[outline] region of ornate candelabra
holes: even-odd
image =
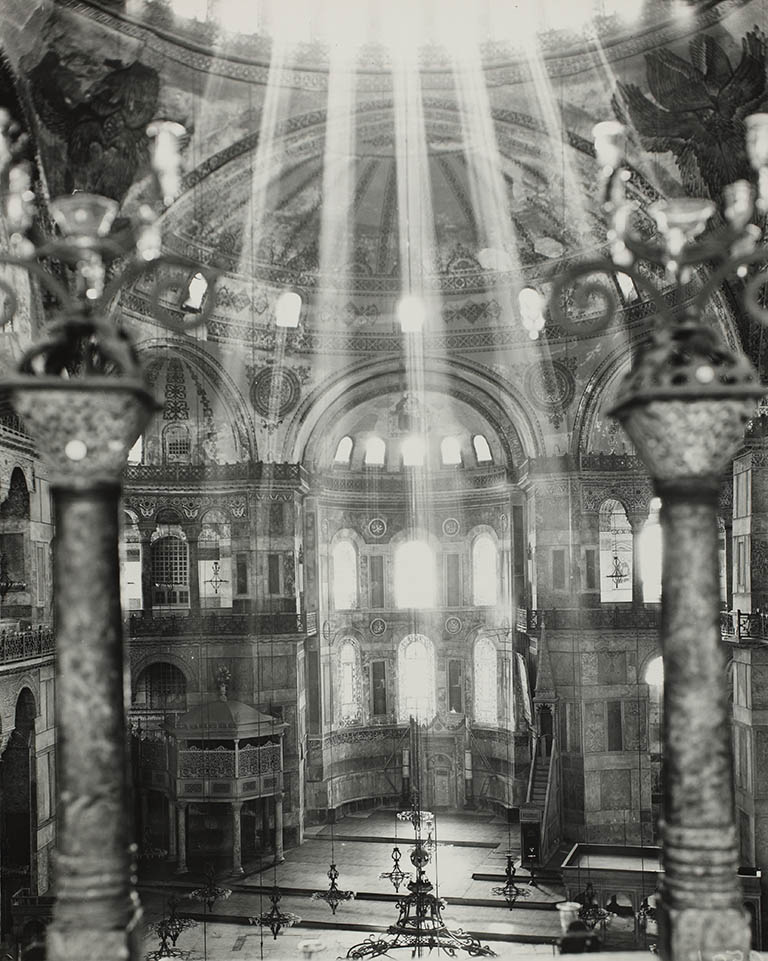
[[[530,893],[529,891],[519,887],[515,880],[516,874],[516,869],[514,863],[514,854],[508,854],[506,858],[505,877],[505,885],[492,888],[492,893],[497,896],[504,897],[511,911],[519,897],[528,897]]]
[[[298,915],[283,911],[278,907],[282,896],[278,886],[275,886],[270,897],[271,907],[269,911],[248,919],[250,924],[268,928],[271,932],[275,941],[283,929],[300,923],[301,919]]]
[[[398,918],[395,924],[390,926],[384,936],[373,935],[349,949],[345,957],[355,959],[380,957],[396,949],[410,949],[413,955],[420,954],[422,949],[443,951],[452,958],[460,950],[474,957],[496,957],[495,953],[476,938],[460,929],[450,930],[441,916],[447,901],[436,896],[425,870],[432,857],[429,848],[434,846],[432,842],[422,838],[422,828],[428,825],[431,831],[434,815],[419,808],[418,792],[414,792],[411,808],[397,814],[399,820],[410,822],[414,828],[415,838],[410,860],[416,871],[416,877],[407,884],[408,894],[397,901]],[[396,865],[399,869],[399,850]]]
[[[656,324],[624,381],[613,414],[621,422],[646,465],[662,503],[663,558],[661,639],[664,662],[664,800],[662,824],[664,874],[659,907],[659,948],[665,959],[712,959],[725,953],[749,954],[750,936],[737,878],[737,841],[733,815],[730,732],[718,619],[717,499],[721,477],[743,439],[745,426],[764,391],[748,358],[728,348],[702,319],[707,305],[727,278],[735,274],[744,284],[745,307],[752,317],[765,324],[768,314],[759,301],[766,274],[749,275],[749,267],[768,262],[768,251],[755,247],[763,232],[751,219],[768,211],[768,114],[746,118],[748,156],[758,175],[757,189],[744,180],[725,188],[721,225],[705,232],[716,206],[709,200],[689,198],[654,203],[647,211],[656,223],[658,239],[644,240],[636,226],[635,209],[625,193],[631,173],[623,164],[625,129],[612,121],[595,127],[596,153],[604,175],[604,201],[609,220],[610,259],[589,261],[568,272],[554,285],[550,307],[554,319],[573,332],[595,332],[613,319],[617,299],[595,276],[625,272],[655,306]],[[578,285],[576,304],[598,300],[596,315],[581,322],[570,319],[562,307],[567,286]],[[665,273],[671,290],[658,289],[648,277]],[[708,267],[707,276],[697,276],[698,267]]]
[[[328,905],[334,915],[339,904],[351,900],[355,898],[355,892],[348,890],[342,890],[338,888],[337,882],[339,875],[335,862],[332,862],[327,873],[329,880],[329,885],[328,890],[313,892],[311,896],[312,900],[324,900]]]
[[[161,256],[158,207],[171,201],[179,191],[179,125],[155,122],[148,131],[154,138],[153,165],[158,203],[140,205],[133,221],[112,231],[119,205],[111,199],[85,193],[57,198],[48,207],[60,235],[36,247],[26,236],[35,215],[30,165],[19,158],[19,142],[7,113],[0,110],[0,194],[10,235],[8,252],[0,253],[0,263],[25,269],[57,306],[39,327],[39,337],[22,355],[16,372],[1,381],[36,444],[53,489],[56,536],[53,555],[55,591],[58,811],[54,917],[47,933],[47,957],[54,961],[140,956],[140,906],[133,885],[133,846],[125,726],[125,669],[120,601],[118,543],[121,476],[128,452],[156,408],[132,344],[114,316],[120,292],[127,284],[153,277],[152,297],[156,319],[178,329],[182,325],[160,302],[169,285],[157,268],[164,263],[193,272],[201,269],[182,258]],[[17,298],[10,282],[0,279],[7,303],[0,324],[12,330]],[[192,323],[204,322],[213,302],[207,308]]]

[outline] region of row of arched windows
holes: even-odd
[[[407,721],[412,717],[421,722],[431,721],[437,711],[436,688],[436,660],[434,646],[429,638],[421,634],[410,634],[400,642],[397,659],[397,715],[399,722]],[[499,675],[497,649],[490,638],[481,636],[475,643],[473,655],[474,694],[472,715],[476,723],[494,725],[498,723],[499,698],[498,691]],[[361,676],[360,647],[354,638],[346,637],[340,641],[337,653],[338,675],[338,695],[337,720],[341,723],[354,723],[362,719],[364,694]],[[512,706],[510,702],[507,713],[512,716]]]
[[[424,437],[418,434],[408,434],[400,440],[400,456],[404,466],[424,466],[427,453],[427,447]],[[364,445],[363,464],[367,466],[384,466],[387,459],[387,442],[379,435],[371,434],[361,441]],[[454,466],[463,464],[462,444],[460,437],[453,435],[442,438],[440,445],[440,458],[443,466]],[[350,435],[345,435],[338,443],[334,459],[335,465],[348,466],[351,462],[356,440]],[[472,438],[472,446],[477,465],[491,463],[493,459],[490,447],[486,437],[482,434],[474,434]]]
[[[394,606],[398,608],[420,608],[437,606],[438,582],[435,553],[429,544],[421,539],[400,543],[393,551],[393,578]],[[472,580],[472,602],[479,606],[493,606],[498,603],[499,591],[498,545],[489,533],[481,533],[473,540],[471,550]],[[332,592],[334,609],[355,609],[358,605],[359,563],[357,547],[349,537],[341,537],[334,544],[332,550]]]
[[[436,659],[433,642],[423,634],[412,634],[403,639],[398,650],[397,716],[401,722],[413,717],[420,722],[431,721],[437,710],[436,687]],[[187,683],[183,672],[172,663],[156,662],[143,669],[136,678],[131,701],[136,708],[167,711],[183,711],[187,709]],[[345,637],[339,643],[336,656],[338,674],[336,720],[344,725],[363,721],[365,691],[362,679],[360,647],[353,637]],[[498,723],[499,696],[498,689],[498,657],[496,647],[490,638],[481,636],[475,643],[473,657],[474,694],[472,715],[476,723],[494,725]],[[389,711],[375,710],[371,713],[385,713]],[[512,716],[511,703],[507,708]]]

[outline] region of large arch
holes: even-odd
[[[284,460],[299,461],[313,469],[323,461],[331,464],[335,451],[322,451],[322,445],[329,443],[330,427],[344,414],[370,399],[386,394],[398,395],[407,390],[407,379],[405,369],[400,359],[386,359],[356,366],[337,373],[305,398],[297,408],[287,426],[284,444]],[[484,419],[497,447],[502,452],[505,465],[511,467],[530,457],[540,456],[544,449],[544,439],[538,419],[520,392],[490,375],[486,369],[480,370],[464,364],[432,359],[429,368],[425,370],[423,388],[464,402]]]
[[[253,419],[250,409],[231,371],[209,352],[192,340],[185,340],[170,335],[166,337],[151,337],[138,340],[137,347],[150,381],[155,381],[159,368],[174,360],[182,365],[192,381],[191,387],[199,398],[202,413],[195,418],[202,422],[204,415],[212,419],[216,426],[225,423],[230,426],[235,447],[235,460],[240,461],[255,460],[258,456],[255,443]],[[146,463],[149,454],[146,442],[142,453]],[[150,431],[151,425],[145,431],[145,437]]]

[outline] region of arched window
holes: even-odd
[[[339,464],[344,464],[349,465],[351,458],[353,444],[353,440],[351,436],[347,435],[342,437],[338,443],[334,459],[334,463]]]
[[[447,436],[442,439],[441,444],[441,458],[443,466],[458,465],[462,463],[461,450],[461,446],[459,438],[454,436]]]
[[[10,479],[8,494],[5,500],[0,505],[0,518],[30,519],[30,498],[24,473],[20,467],[14,467]]]
[[[141,561],[142,547],[138,525],[131,515],[124,513],[123,518],[123,528],[119,546],[121,602],[124,610],[140,610],[142,606]]]
[[[346,538],[339,540],[334,544],[332,552],[332,580],[334,608],[338,610],[355,608],[357,604],[357,553],[354,543]]]
[[[361,719],[361,686],[359,649],[352,638],[344,638],[341,643],[339,651],[339,723],[352,723]]]
[[[434,607],[436,596],[436,578],[434,553],[425,541],[410,541],[398,545],[394,555],[394,583],[395,603],[398,608]]]
[[[412,434],[405,437],[402,442],[401,449],[404,466],[423,466],[425,457],[425,443],[423,437],[415,434]]]
[[[431,641],[422,634],[412,634],[402,640],[398,654],[399,702],[399,719],[406,722],[412,717],[423,723],[431,720],[436,712],[435,687],[435,666],[434,649]]]
[[[643,600],[646,604],[661,601],[662,540],[659,513],[662,501],[656,497],[651,500],[649,507],[649,516],[639,536],[640,571],[643,585]]]
[[[152,568],[154,588],[154,603],[158,605],[171,606],[185,606],[189,604],[188,558],[187,545],[181,538],[172,535],[161,537],[152,544]]]
[[[198,540],[198,565],[200,602],[202,608],[228,608],[232,606],[232,574],[231,529],[226,517],[221,511],[210,511],[205,516]]]
[[[130,465],[142,464],[143,450],[143,437],[139,436],[129,451],[127,458],[127,463]]]
[[[479,606],[491,606],[497,604],[498,596],[497,547],[490,534],[484,533],[476,537],[472,545],[473,602]]]
[[[492,461],[492,454],[487,440],[485,436],[481,434],[476,434],[473,438],[473,445],[476,457],[478,463],[486,463]]]
[[[187,683],[183,672],[173,664],[166,662],[156,662],[142,670],[135,683],[132,700],[134,707],[159,710],[168,710],[185,711],[187,707],[186,699],[187,691]]]
[[[664,675],[663,660],[661,656],[657,656],[648,663],[643,679],[648,686],[649,740],[648,746],[650,754],[652,795],[655,807],[659,803],[656,799],[660,798],[662,790],[662,773],[661,769],[663,700],[663,689]]]
[[[480,637],[475,644],[474,655],[474,717],[476,722],[484,724],[497,724],[497,654],[496,647],[488,637]]]
[[[364,462],[367,466],[382,466],[385,464],[386,452],[386,446],[384,440],[380,437],[376,435],[371,435],[366,442]]]
[[[190,313],[197,313],[201,312],[203,304],[208,288],[208,282],[201,272],[196,272],[190,279],[187,285],[184,298],[181,307],[182,311]]]
[[[191,444],[189,430],[186,426],[177,424],[167,427],[163,434],[164,449],[166,462],[173,463],[189,463],[191,456]]]
[[[619,501],[609,497],[602,505],[599,513],[600,541],[600,575],[601,601],[609,603],[632,601],[632,557],[633,537],[626,513]]]

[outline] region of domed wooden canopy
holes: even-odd
[[[239,739],[282,734],[288,724],[274,717],[262,713],[253,706],[239,701],[219,698],[215,700],[198,705],[179,717],[169,728],[171,734],[178,738],[190,738],[204,740]]]

